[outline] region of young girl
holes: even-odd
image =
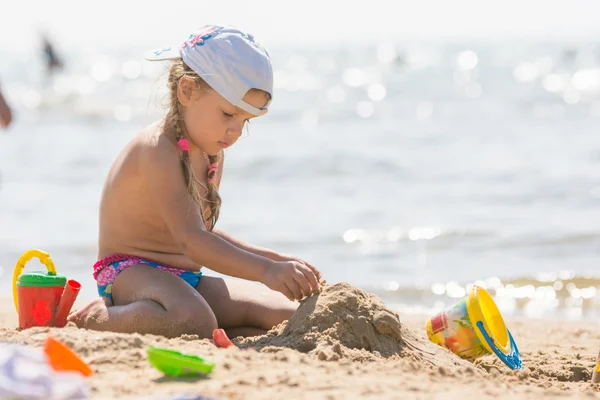
[[[226,329],[231,337],[262,334],[294,313],[297,306],[293,301],[301,299],[319,286],[320,274],[314,267],[301,259],[244,243],[215,228],[221,203],[218,192],[223,170],[223,150],[237,142],[247,121],[265,113],[272,97],[273,73],[268,53],[250,35],[233,28],[210,25],[192,36],[179,48],[155,51],[147,58],[151,60],[173,60],[168,81],[171,103],[166,117],[144,129],[128,144],[115,161],[105,182],[100,207],[99,260],[93,267],[100,297],[70,317],[78,326],[90,329],[158,334],[171,337],[189,333],[209,338],[217,327]],[[203,266],[223,274],[263,283],[269,288],[240,280],[227,280],[202,275],[200,271]]]

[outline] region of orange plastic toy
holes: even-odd
[[[48,358],[49,363],[55,371],[75,371],[79,372],[86,377],[92,376],[93,372],[89,365],[82,360],[76,353],[65,344],[54,338],[48,337],[45,342],[44,347],[44,351]]]
[[[226,348],[234,345],[230,340],[227,335],[223,329],[215,329],[213,332],[213,340],[215,343],[217,347]]]

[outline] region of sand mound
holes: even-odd
[[[353,360],[374,360],[393,357],[408,357],[420,361],[425,361],[434,365],[451,368],[459,366],[467,367],[473,365],[455,356],[450,352],[419,337],[403,326],[397,314],[387,308],[379,298],[346,283],[325,286],[322,291],[306,299],[289,321],[284,322],[263,336],[245,339],[238,342],[239,347],[253,347],[264,352],[275,352],[282,348],[291,348],[304,353],[315,354],[320,360],[337,360],[341,358],[349,358]]]

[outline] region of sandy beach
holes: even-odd
[[[18,385],[8,376],[17,369],[51,387],[56,383],[41,351],[50,336],[67,344],[89,364],[94,374],[86,379],[88,398],[133,400],[298,399],[600,399],[600,383],[590,383],[600,349],[600,43],[600,3],[589,0],[479,2],[475,0],[396,2],[401,12],[389,12],[388,2],[376,0],[345,8],[343,18],[330,18],[339,13],[339,3],[318,1],[260,3],[238,0],[200,4],[174,0],[167,4],[104,0],[87,19],[84,2],[34,0],[26,3],[11,2],[0,38],[0,89],[13,118],[9,126],[0,128],[0,300],[0,399]],[[49,253],[58,274],[83,284],[73,310],[80,309],[99,294],[92,267],[108,250],[135,255],[184,252],[168,215],[181,215],[180,201],[149,199],[178,193],[148,189],[155,174],[125,167],[125,158],[146,128],[170,114],[184,114],[181,135],[192,142],[192,151],[223,151],[226,161],[218,164],[224,180],[216,185],[223,201],[217,228],[240,241],[310,262],[330,284],[303,301],[295,315],[260,338],[231,338],[235,346],[225,349],[195,335],[177,337],[92,331],[76,327],[19,329],[11,291],[15,264],[31,248]],[[466,297],[474,285],[485,287],[504,317],[505,321],[521,352],[522,370],[511,370],[493,353],[469,362],[428,340],[426,328],[430,316]],[[171,75],[172,62],[149,62],[179,49],[195,71],[225,99],[216,107],[203,107],[219,97],[206,96],[198,107],[171,104],[171,93],[180,73]],[[150,347],[166,348],[210,359],[216,366],[207,377],[179,378],[166,376],[151,365],[147,352]],[[211,23],[232,25],[248,33],[241,42],[256,41],[267,50],[253,56],[234,50],[229,58],[200,57],[220,41],[216,30],[208,37],[197,29]],[[193,260],[206,276],[246,276],[209,247],[194,246]],[[435,327],[457,326],[449,347],[466,351],[476,337],[468,311],[456,306],[453,318],[436,319]],[[106,201],[121,169],[137,171],[120,201]],[[258,93],[242,91],[244,87],[268,91],[271,101],[236,109]],[[179,160],[164,169],[173,185],[182,180]],[[37,369],[8,356],[38,355]],[[31,311],[44,318],[53,318],[36,298]],[[23,272],[48,269],[34,257]],[[243,113],[262,114],[267,106],[267,114],[242,123]],[[230,41],[215,56],[233,49]],[[505,331],[489,330],[500,341]]]
[[[294,317],[262,337],[233,340],[240,348],[218,349],[210,340],[201,340],[196,336],[183,336],[173,340],[151,335],[109,333],[84,330],[71,325],[64,328],[34,328],[23,331],[17,330],[17,318],[10,300],[5,298],[0,314],[0,341],[20,343],[40,348],[49,334],[71,345],[91,366],[95,373],[88,381],[92,399],[129,398],[174,398],[179,394],[193,394],[225,399],[383,399],[404,398],[427,399],[497,399],[600,398],[600,385],[589,384],[600,345],[600,323],[572,322],[545,320],[508,319],[507,324],[519,346],[524,364],[522,371],[511,371],[494,356],[486,356],[473,363],[461,359],[427,340],[424,328],[428,316],[400,316],[400,321],[378,299],[348,285],[331,285],[320,294],[305,300]],[[207,378],[169,378],[153,368],[147,360],[146,349],[149,345],[175,349],[208,358],[216,362],[216,367]]]

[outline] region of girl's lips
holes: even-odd
[[[221,147],[226,148],[230,146],[229,143],[221,141],[218,142],[218,143]]]

